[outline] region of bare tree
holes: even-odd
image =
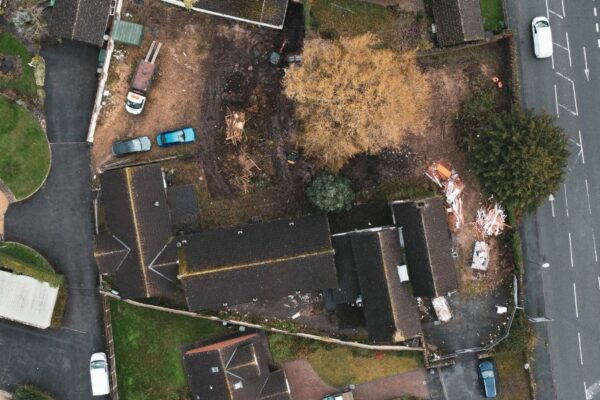
[[[307,154],[316,158],[321,165],[335,172],[339,170],[348,159],[361,152],[377,153],[381,148],[398,146],[406,132],[421,134],[427,125],[426,109],[429,105],[430,87],[428,80],[418,67],[413,52],[399,54],[390,50],[376,48],[378,41],[372,34],[357,37],[345,38],[335,41],[316,39],[305,41],[302,66],[292,67],[287,71],[284,81],[285,92],[287,96],[297,101],[297,114],[303,122],[303,130],[299,139]]]

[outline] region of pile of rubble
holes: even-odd
[[[478,236],[483,238],[493,236],[499,236],[503,229],[508,226],[505,222],[506,220],[506,215],[502,207],[495,202],[494,205],[484,206],[480,207],[477,212],[476,223],[476,229]]]
[[[226,142],[236,145],[240,143],[243,139],[245,135],[245,130],[246,117],[244,112],[233,112],[229,111],[225,118],[226,128]]]
[[[462,209],[462,202],[461,195],[464,189],[464,184],[458,174],[449,164],[442,161],[437,161],[430,164],[425,174],[435,183],[441,188],[449,207],[447,208],[447,212],[449,225],[453,231],[458,231],[464,223]]]

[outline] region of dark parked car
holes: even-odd
[[[482,380],[483,386],[484,396],[487,398],[496,398],[497,394],[497,375],[495,366],[492,361],[487,360],[485,361],[481,361],[478,366],[479,374]]]
[[[133,138],[120,141],[114,143],[112,147],[112,154],[116,156],[120,156],[135,153],[146,152],[150,150],[152,145],[149,136],[143,136],[141,137]]]
[[[158,134],[156,138],[157,144],[161,147],[166,147],[178,144],[190,143],[194,142],[196,138],[196,134],[193,128],[188,127],[177,130],[164,132]]]

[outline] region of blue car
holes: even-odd
[[[174,145],[181,144],[190,143],[194,142],[196,138],[196,134],[193,128],[189,127],[177,130],[159,133],[156,137],[157,144],[161,147],[168,147]]]
[[[483,383],[484,396],[487,398],[496,398],[497,394],[497,387],[496,370],[494,364],[490,361],[481,361],[478,366],[479,374]]]

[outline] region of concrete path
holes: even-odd
[[[314,370],[307,360],[293,360],[282,364],[282,368],[285,370],[290,386],[292,392],[295,398],[307,400],[320,400],[325,396],[336,392],[337,389],[324,383]]]
[[[104,350],[99,297],[97,290],[97,272],[93,259],[93,230],[91,208],[89,149],[85,140],[97,82],[95,73],[98,49],[74,42],[66,41],[59,45],[42,48],[42,54],[47,62],[46,95],[48,137],[51,144],[53,165],[48,179],[41,189],[30,199],[11,205],[5,217],[5,239],[28,244],[46,257],[57,271],[66,277],[69,297],[63,326],[59,329],[42,331],[7,322],[0,322],[0,388],[11,391],[19,384],[30,383],[51,394],[58,400],[79,400],[92,399],[89,372],[89,357],[93,352]]]

